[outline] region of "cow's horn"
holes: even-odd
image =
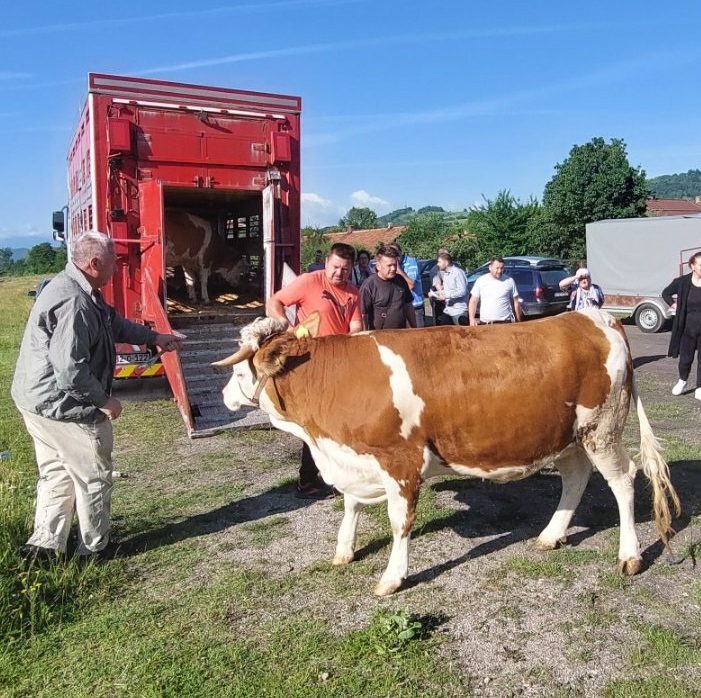
[[[237,352],[226,358],[216,362],[212,362],[211,366],[224,367],[232,366],[250,358],[255,354],[255,350],[248,345],[243,345]]]

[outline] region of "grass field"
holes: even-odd
[[[531,492],[552,508],[557,484],[552,476],[521,491],[459,481],[423,488],[411,565],[422,573],[407,590],[388,599],[373,599],[371,589],[386,562],[389,529],[381,506],[371,510],[361,526],[362,556],[354,564],[336,569],[327,562],[340,515],[338,502],[307,504],[290,496],[299,453],[296,440],[271,430],[230,433],[193,443],[186,439],[176,406],[170,401],[129,403],[116,424],[116,468],[129,476],[116,481],[113,515],[116,538],[125,541],[124,556],[106,563],[82,565],[71,559],[49,568],[27,568],[17,553],[31,528],[35,467],[30,441],[8,395],[22,328],[32,303],[25,295],[34,279],[0,279],[0,450],[12,454],[0,463],[0,696],[225,696],[248,697],[546,695],[666,696],[699,696],[701,653],[701,584],[693,567],[656,565],[633,581],[614,573],[617,530],[606,510],[599,512],[604,521],[584,543],[546,554],[529,551],[525,534],[505,545],[459,508],[476,509],[494,521],[513,513],[513,531],[533,533],[515,502]],[[672,440],[669,455],[683,459],[695,474],[701,462],[699,443]],[[701,527],[697,505],[686,531]],[[643,494],[640,510],[648,512],[644,531],[649,534],[649,503]],[[659,413],[679,420],[660,400]],[[557,673],[566,662],[571,665],[565,679]],[[480,546],[491,552],[477,557]]]

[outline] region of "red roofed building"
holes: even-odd
[[[695,201],[684,199],[663,199],[662,198],[647,198],[647,216],[654,216],[691,215],[697,214],[701,214],[701,197],[696,197]]]
[[[364,249],[374,255],[375,249],[379,243],[390,243],[396,240],[407,227],[403,225],[396,226],[359,230],[353,230],[340,232],[330,233],[326,235],[331,244],[340,243],[344,243],[352,245],[357,250]]]

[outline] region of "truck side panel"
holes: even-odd
[[[593,281],[601,286],[607,298],[615,296],[632,300],[661,296],[661,291],[677,276],[685,272],[683,265],[689,255],[685,255],[684,250],[701,247],[701,218],[673,216],[600,221],[586,225],[587,261]]]

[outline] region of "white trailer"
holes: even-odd
[[[673,314],[661,295],[663,289],[676,277],[689,271],[686,264],[691,254],[701,250],[701,214],[687,216],[674,216],[605,220],[586,225],[587,263],[594,283],[600,285],[605,294],[605,309],[631,313],[642,332],[658,332]]]

